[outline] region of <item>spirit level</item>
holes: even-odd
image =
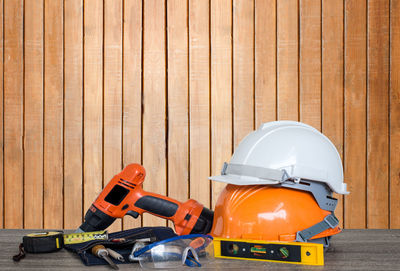
[[[220,258],[250,260],[276,262],[281,262],[294,264],[313,265],[324,265],[324,253],[323,244],[295,242],[271,242],[259,240],[228,239],[222,238],[214,238],[213,245],[214,243],[214,256]]]

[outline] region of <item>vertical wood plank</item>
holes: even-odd
[[[232,153],[232,99],[231,95],[232,91],[232,27],[232,3],[228,0],[223,1],[211,1],[211,95],[211,166],[212,164],[211,174],[215,175],[219,174],[224,162],[229,161]],[[213,181],[212,184],[212,202],[211,206],[214,206],[220,192],[227,184]]]
[[[69,229],[76,229],[82,221],[82,217],[77,214],[81,214],[83,210],[82,205],[83,167],[83,115],[83,52],[83,0],[68,0],[64,2],[65,13],[64,24],[64,50],[65,56],[64,71],[65,79],[64,83],[65,89],[65,99],[64,103],[65,121],[65,126],[64,135],[65,139],[64,148],[64,192],[65,196],[64,203],[64,228]]]
[[[141,122],[142,86],[141,82],[142,78],[141,70],[142,62],[142,0],[136,0],[134,1],[124,1],[124,21],[123,28],[124,32],[123,49],[123,134],[123,167],[131,163],[142,163],[141,158],[141,137],[142,131]],[[135,228],[141,226],[141,219],[133,219],[132,217],[126,216],[123,220],[123,225],[124,229]]]
[[[104,81],[104,150],[103,167],[104,171],[103,180],[103,186],[107,185],[114,175],[118,173],[122,170],[122,84],[122,0],[106,0],[104,4]],[[109,228],[110,231],[116,231],[121,230],[121,220],[117,219]]]
[[[3,49],[4,41],[3,28],[4,24],[3,1],[1,0],[0,3],[0,64],[0,121],[0,228],[4,228],[4,215],[3,211],[4,193],[3,189],[4,181],[3,175],[4,171],[4,141],[3,135],[4,129],[4,124],[3,120],[4,114],[4,99],[3,101],[4,93],[4,86],[3,82],[4,82],[3,78],[4,72],[3,68],[4,64],[3,60],[4,47]]]
[[[210,104],[210,61],[209,63],[210,46],[209,1],[195,0],[189,0],[189,63],[190,115],[190,191],[190,198],[197,200],[206,206],[210,208],[210,182],[208,178],[210,174]]]
[[[345,213],[341,201],[337,209],[337,215],[347,228],[400,228],[398,193],[400,168],[398,154],[400,149],[399,102],[399,1],[333,1],[289,0],[255,0],[250,2],[235,0],[214,1],[106,1],[86,0],[4,1],[4,64],[4,88],[0,96],[0,147],[5,149],[0,155],[0,200],[0,227],[17,228],[63,227],[75,229],[82,219],[75,214],[85,212],[106,182],[125,165],[134,162],[143,162],[147,170],[145,190],[166,194],[184,201],[188,194],[208,206],[211,195],[213,204],[225,184],[213,182],[211,191],[207,178],[210,173],[218,174],[223,162],[229,160],[233,148],[256,125],[277,119],[298,119],[322,130],[333,142],[343,157],[346,181],[352,194],[346,196]],[[139,220],[125,219],[124,228],[141,225]],[[145,224],[166,224],[148,215]],[[142,48],[142,2],[144,6],[144,44]],[[144,55],[143,92],[141,83],[142,50]],[[103,141],[103,94],[104,98],[104,146]],[[103,72],[103,32],[105,43]],[[142,132],[142,93],[144,99]],[[169,76],[166,81],[166,62]],[[15,197],[24,198],[16,203]],[[3,5],[0,0],[0,17]],[[3,49],[0,43],[0,59]]]
[[[44,33],[45,53],[45,68],[44,80],[45,84],[44,91],[45,104],[44,125],[44,200],[44,228],[63,228],[63,0],[45,0],[45,29]]]
[[[398,191],[400,191],[400,111],[400,1],[391,1],[390,30],[391,41],[390,48],[391,65],[390,70],[390,78],[391,82],[390,95],[390,228],[400,228],[400,199]]]
[[[280,120],[293,120],[297,121],[299,113],[298,110],[298,0],[282,0],[277,2],[277,73],[278,87],[278,109],[277,118]]]
[[[389,215],[388,210],[389,203],[388,200],[388,168],[389,164],[388,157],[389,153],[388,136],[388,107],[389,103],[388,99],[389,53],[389,1],[372,0],[368,2],[368,68],[368,79],[367,90],[368,94],[367,137],[367,166],[368,168],[367,181],[368,200],[367,205],[367,228],[387,228]]]
[[[165,1],[153,0],[144,1],[144,9],[143,74],[144,114],[143,115],[143,164],[146,170],[147,177],[144,183],[144,189],[156,193],[165,195],[167,186],[166,179],[166,135],[165,131],[166,125],[166,75],[165,16]],[[162,225],[166,225],[165,221],[152,215],[145,214],[143,218],[143,225],[147,226]]]
[[[276,30],[276,7],[277,3],[276,0],[255,0],[255,45],[255,72],[255,125],[257,129],[263,122],[275,121],[277,117],[276,104],[277,99],[276,78]]]
[[[345,178],[350,194],[345,196],[345,228],[366,228],[366,23],[366,2],[362,2],[354,0],[349,0],[345,2],[345,103],[345,133],[344,146],[345,158],[344,162]]]
[[[6,1],[4,4],[4,189],[4,228],[23,228],[23,193],[23,136],[23,1]]]
[[[84,185],[84,213],[88,209],[90,205],[101,191],[103,175],[102,162],[103,153],[102,144],[102,124],[103,112],[102,108],[103,100],[103,1],[99,0],[86,0],[84,3],[84,94]]]
[[[254,54],[254,0],[233,0],[233,75],[233,136],[234,150],[242,139],[254,129]]]
[[[299,76],[300,96],[300,121],[310,125],[319,130],[321,130],[321,2],[312,0],[300,0],[300,51],[299,62],[300,72]]]
[[[31,229],[38,229],[43,227],[43,1],[39,1],[25,0],[25,20],[24,61],[25,68],[24,91],[25,98],[24,123],[25,128],[24,141],[24,227]]]
[[[188,149],[189,151],[188,106],[188,27],[187,0],[169,0],[167,3],[167,23],[168,27],[167,31],[168,73],[168,167],[168,196],[183,202],[188,199],[189,185],[188,172],[189,164]]]
[[[322,131],[333,143],[337,149],[343,160],[343,97],[344,93],[343,84],[343,1],[335,1],[323,0],[322,3]],[[339,195],[333,195],[340,200],[335,212],[342,226],[343,222],[343,197]]]

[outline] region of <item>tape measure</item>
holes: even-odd
[[[23,237],[23,246],[25,251],[29,253],[41,253],[52,252],[57,251],[64,247],[64,245],[81,243],[94,240],[108,240],[108,235],[106,231],[87,232],[79,233],[63,234],[63,232],[57,231],[51,231],[49,232],[42,232],[32,233],[27,235]]]
[[[281,262],[294,264],[313,265],[324,265],[324,251],[323,244],[295,242],[271,242],[259,240],[228,239],[222,238],[214,238],[213,242],[214,246],[214,256],[218,258],[252,260],[274,262]]]
[[[23,237],[23,247],[26,252],[31,253],[41,253],[52,252],[60,250],[64,246],[63,239],[63,232],[53,231],[55,232],[44,232],[32,233],[27,235]]]

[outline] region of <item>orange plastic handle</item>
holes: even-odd
[[[170,220],[174,222],[176,232],[178,235],[189,234],[195,225],[203,209],[203,205],[191,199],[184,203],[182,203],[174,199],[161,195],[144,191],[142,186],[146,173],[144,167],[138,164],[130,164],[124,168],[122,172],[114,176],[104,189],[93,204],[99,209],[110,216],[117,218],[121,218],[126,215],[130,215],[136,218],[138,215],[142,215],[145,212]]]

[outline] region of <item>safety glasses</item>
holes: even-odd
[[[197,234],[191,234],[171,238],[145,246],[146,247],[141,248],[133,253],[135,259],[139,260],[141,267],[146,268],[172,268],[184,265],[192,267],[199,267],[201,266],[199,258],[206,256],[206,247],[213,241],[213,237],[209,235]]]

